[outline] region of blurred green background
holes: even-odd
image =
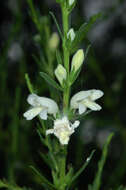
[[[0,11],[1,15],[0,20],[0,179],[6,178],[10,182],[15,182],[19,185],[33,187],[33,189],[42,189],[39,180],[33,175],[29,166],[34,165],[40,168],[44,174],[50,177],[50,172],[40,156],[39,152],[47,152],[41,143],[36,131],[37,127],[37,118],[32,121],[27,121],[23,118],[23,114],[28,107],[26,100],[29,93],[25,79],[25,73],[29,73],[29,76],[36,91],[40,96],[49,96],[48,86],[39,75],[39,72],[44,70],[53,76],[53,67],[48,67],[48,63],[53,64],[56,68],[56,64],[55,52],[51,53],[48,49],[47,43],[50,38],[52,33],[57,31],[55,24],[48,11],[53,11],[62,27],[61,16],[61,12],[59,7],[54,0],[33,0],[35,8],[39,16],[39,22],[41,22],[41,28],[37,28],[33,21],[28,3],[24,0],[7,0],[1,2]],[[101,89],[105,94],[103,98],[98,103],[103,107],[102,111],[89,114],[83,120],[80,127],[72,137],[69,146],[68,163],[72,163],[76,169],[80,167],[93,148],[97,150],[94,157],[85,171],[81,176],[78,182],[79,190],[87,189],[88,184],[92,183],[95,174],[97,170],[97,163],[100,158],[103,145],[108,135],[113,131],[115,135],[109,148],[109,152],[102,178],[102,190],[114,189],[121,184],[126,185],[126,95],[126,58],[126,1],[122,0],[78,0],[77,5],[70,18],[71,25],[76,31],[82,23],[87,21],[93,14],[100,12],[104,14],[103,18],[98,20],[89,32],[80,47],[84,49],[91,43],[91,48],[83,66],[80,77],[75,83],[72,89],[72,95],[80,90],[95,89]],[[41,38],[37,37],[40,32]]]

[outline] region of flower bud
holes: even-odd
[[[75,33],[73,28],[71,28],[67,34],[67,38],[68,38],[72,39],[70,40],[73,41],[75,37]]]
[[[69,0],[69,6],[72,6],[75,0]]]
[[[55,70],[55,75],[58,80],[62,86],[63,83],[63,80],[66,80],[67,74],[66,70],[60,63]]]
[[[59,44],[59,37],[57,33],[55,33],[57,32],[53,33],[49,40],[48,45],[50,49],[50,50],[55,51]]]
[[[84,53],[82,49],[79,49],[75,54],[72,59],[72,64],[71,71],[74,69],[75,72],[80,68],[83,63],[84,59]]]

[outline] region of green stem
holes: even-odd
[[[67,46],[66,41],[67,43],[67,34],[69,30],[69,15],[67,10],[65,6],[62,7],[62,12],[63,26],[64,36],[63,43],[63,47],[64,61],[64,65],[66,69],[68,74],[69,74],[69,56],[70,56]]]
[[[63,147],[63,151],[61,155],[60,162],[60,185],[59,190],[65,190],[66,188],[66,184],[64,183],[65,179],[64,181],[66,173],[66,161],[67,151],[67,147]]]
[[[63,46],[64,62],[64,66],[67,72],[68,78],[69,80],[69,65],[70,53],[67,47],[67,34],[69,30],[69,14],[67,9],[65,5],[63,5],[62,8],[62,13],[63,25],[64,37],[63,42]],[[68,108],[69,104],[70,88],[68,84],[67,85],[63,95],[63,103],[64,111],[65,113]]]

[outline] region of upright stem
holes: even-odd
[[[70,55],[69,51],[67,47],[67,34],[69,30],[69,14],[67,9],[65,5],[63,5],[62,8],[62,13],[63,25],[64,37],[63,42],[63,46],[64,62],[64,66],[67,72],[68,77],[69,79],[69,59]],[[64,111],[68,109],[69,103],[70,88],[69,85],[67,85],[64,91],[63,97],[63,101]]]
[[[65,3],[61,6],[62,12],[63,28],[64,35],[63,42],[63,48],[64,62],[64,66],[67,72],[68,80],[69,78],[69,61],[70,55],[69,51],[67,47],[67,34],[69,30],[69,14]],[[64,180],[66,173],[66,161],[67,151],[67,147],[63,147],[63,153],[61,154],[60,161],[60,185],[59,190],[65,190],[66,186],[65,182],[64,184]],[[66,85],[65,89],[63,93],[63,105],[64,113],[68,110],[69,104],[70,89],[69,84],[66,83]]]

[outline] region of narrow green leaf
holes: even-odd
[[[42,184],[47,185],[50,190],[55,190],[55,186],[51,183],[48,181],[48,179],[43,176],[37,169],[32,166],[29,167],[33,170],[33,171],[40,179],[41,181],[42,179]]]
[[[29,6],[30,8],[30,12],[31,10],[30,14],[33,21],[36,25],[39,30],[40,28],[38,20],[38,16],[35,8],[32,0],[27,0]]]
[[[28,73],[26,73],[25,76],[26,81],[28,89],[29,89],[30,93],[34,93],[33,87],[30,80]]]
[[[45,146],[46,144],[45,139],[44,139],[39,130],[37,130],[37,132],[40,138],[40,140]]]
[[[78,31],[76,33],[75,39],[73,41],[70,48],[71,53],[73,53],[78,47],[78,46],[83,39],[84,41],[84,39],[86,36],[88,32],[91,28],[93,24],[97,21],[97,19],[101,17],[103,15],[100,13],[93,15],[89,20],[87,23],[82,24]]]
[[[65,177],[65,183],[68,184],[70,183],[71,179],[73,176],[74,172],[73,167],[71,167],[68,172],[66,176]]]
[[[75,73],[74,69],[71,71],[70,76],[70,85],[71,85],[75,82],[79,75],[81,71],[81,67],[82,68],[81,66]]]
[[[0,180],[0,188],[6,188],[16,190],[23,190],[23,189],[16,185],[17,184],[13,185],[4,180]]]
[[[51,170],[52,167],[52,163],[51,165],[50,159],[49,159],[47,154],[44,154],[40,152],[40,155],[43,160],[47,165],[47,167],[48,165]]]
[[[54,14],[52,13],[54,12],[49,11],[51,12],[49,12],[53,19],[55,23],[61,38],[63,41],[63,35],[61,31],[60,27]]]
[[[47,74],[43,72],[40,72],[40,76],[43,78],[44,78],[45,81],[52,86],[57,89],[61,91],[63,91],[63,90],[51,77]]]
[[[85,60],[87,58],[89,50],[90,50],[91,46],[91,44],[89,44],[86,50],[85,55]]]
[[[92,190],[99,190],[101,185],[101,177],[104,165],[107,157],[108,151],[108,146],[110,143],[113,136],[113,132],[112,135],[111,133],[107,139],[106,143],[104,145],[101,158],[98,164],[98,170],[95,177],[92,187]]]
[[[86,160],[86,161],[76,174],[73,176],[69,184],[67,185],[69,186],[77,179],[87,166],[92,158],[94,154],[95,150],[93,150],[90,155]]]
[[[63,63],[61,55],[59,50],[56,50],[56,57],[58,64],[61,64],[62,66]]]

